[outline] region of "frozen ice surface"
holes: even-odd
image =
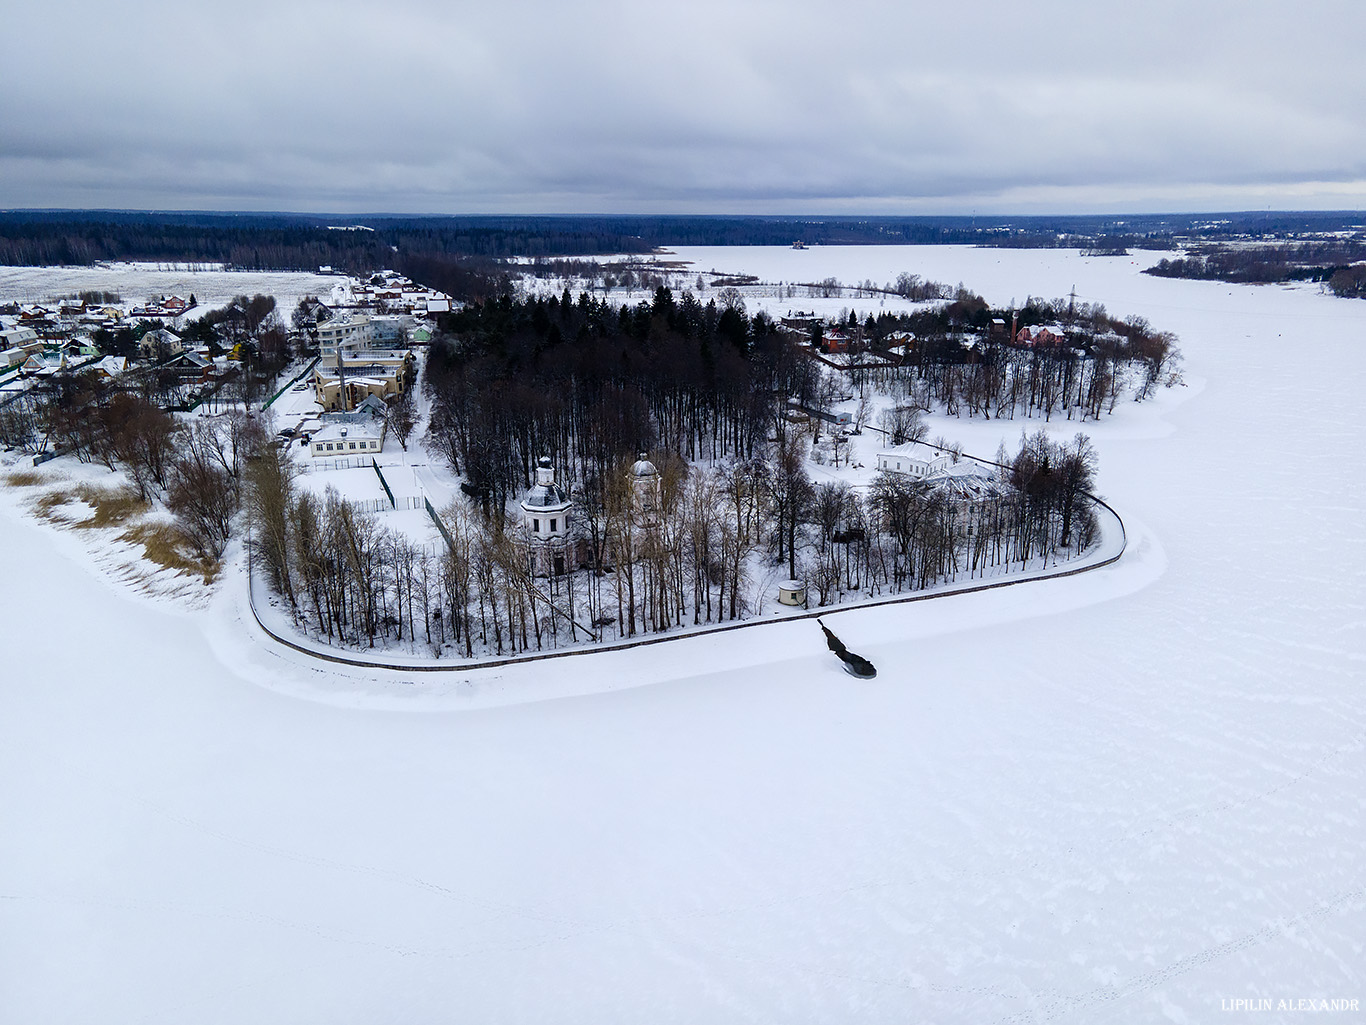
[[[1102,488],[1131,528],[1132,552],[1116,566],[1074,578],[908,606],[831,614],[831,627],[880,668],[876,681],[851,681],[829,654],[815,623],[791,623],[648,648],[439,678],[330,670],[274,650],[243,619],[240,570],[229,571],[210,608],[193,612],[130,595],[101,575],[75,535],[35,523],[0,488],[0,572],[9,619],[0,700],[0,1017],[15,1022],[1036,1022],[1209,1022],[1224,999],[1366,998],[1366,755],[1366,555],[1363,551],[1363,302],[1331,299],[1310,288],[1241,287],[1140,277],[1140,261],[1063,253],[928,248],[792,254],[831,259],[817,273],[875,279],[898,269],[969,285],[996,302],[1077,292],[1180,334],[1189,385],[1087,428],[1100,450]],[[1022,424],[951,424],[970,451],[991,451]],[[742,270],[747,252],[730,250],[722,269]]]

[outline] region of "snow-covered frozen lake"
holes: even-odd
[[[1188,385],[1087,429],[1101,453],[1101,489],[1129,524],[1131,551],[1118,565],[1079,577],[913,605],[832,614],[826,621],[881,671],[862,683],[840,672],[813,623],[793,623],[630,651],[436,678],[326,669],[268,646],[249,622],[233,571],[208,610],[186,611],[133,596],[95,570],[79,539],[21,515],[12,489],[0,489],[0,578],[10,617],[0,701],[0,1017],[19,1022],[942,1022],[1211,1022],[1235,999],[1366,999],[1366,543],[1364,303],[1321,296],[1314,287],[1258,288],[1142,277],[1145,258],[1083,258],[1072,251],[861,249],[679,251],[707,267],[782,277],[763,261],[812,260],[817,275],[883,281],[902,271],[969,286],[995,302],[1076,293],[1180,335]],[[946,425],[971,451],[991,451],[1021,423]],[[1315,1020],[1362,1021],[1360,1011],[1317,1014]]]

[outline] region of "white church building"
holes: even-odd
[[[572,500],[567,489],[557,482],[550,457],[541,457],[537,462],[535,482],[520,502],[522,518],[522,539],[531,571],[534,576],[559,575],[592,565],[590,545],[579,530]],[[660,472],[644,453],[630,467],[628,478],[630,497],[629,521],[632,531],[648,531],[658,526],[660,511]],[[603,554],[609,562],[613,557],[610,551]]]
[[[557,575],[579,567],[580,546],[577,542],[572,523],[572,502],[567,491],[556,482],[550,457],[541,457],[536,468],[536,482],[528,491],[520,504],[523,516],[523,531],[532,573],[538,576]]]

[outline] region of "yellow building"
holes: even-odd
[[[314,371],[313,382],[317,402],[327,411],[351,411],[370,395],[386,401],[401,394],[407,387],[409,372],[415,361],[412,353],[406,350],[380,351],[339,352],[318,364]]]

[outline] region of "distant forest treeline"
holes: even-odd
[[[397,259],[418,256],[484,258],[617,252],[647,252],[652,246],[628,234],[569,222],[521,220],[515,224],[493,219],[407,219],[403,220],[307,219],[285,215],[170,215],[127,213],[0,213],[0,265],[87,265],[101,261],[218,262],[249,270],[315,270],[324,265],[352,273],[394,266]],[[373,226],[373,230],[340,230],[358,225]]]
[[[1324,242],[1300,242],[1275,245],[1217,245],[1195,250],[1183,258],[1162,260],[1145,272],[1155,276],[1246,283],[1282,283],[1296,280],[1323,282],[1338,296],[1360,297],[1366,294],[1366,244],[1354,238]]]
[[[1322,270],[1322,280],[1360,256],[1363,236],[1360,213],[1270,213],[1193,215],[994,217],[540,216],[436,216],[191,213],[122,211],[0,211],[0,265],[83,265],[116,260],[222,264],[250,270],[315,270],[326,265],[351,274],[389,267],[464,299],[491,295],[502,286],[505,258],[647,253],[668,246],[790,245],[967,244],[1007,247],[1076,247],[1095,253],[1121,253],[1130,248],[1166,249],[1235,242],[1239,246],[1191,261],[1166,261],[1160,273],[1238,280],[1284,280]],[[1304,258],[1284,255],[1289,242],[1303,249],[1325,249],[1306,273]],[[1261,270],[1246,269],[1260,259]]]
[[[180,214],[57,211],[0,213],[0,263],[7,265],[82,265],[111,260],[224,263],[251,270],[314,270],[325,265],[356,273],[394,264],[396,253],[401,257],[493,259],[646,252],[671,245],[787,245],[799,240],[807,244],[969,244],[987,242],[1033,245],[1057,245],[1059,231],[1075,234],[1087,224],[1051,225],[1031,219],[1015,224],[979,225],[970,218],[803,219],[748,217],[312,217],[279,214]]]

